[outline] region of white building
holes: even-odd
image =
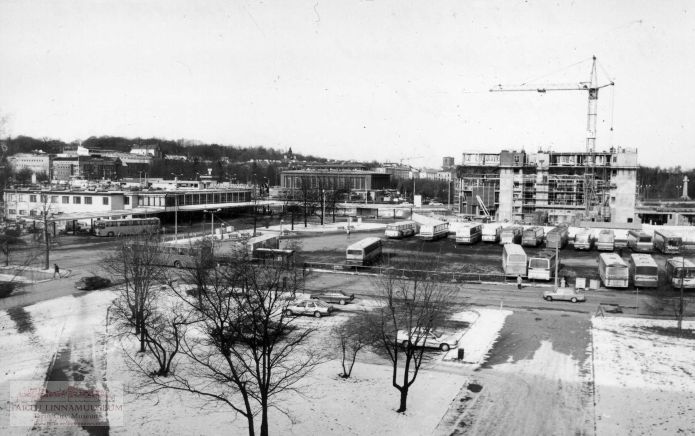
[[[18,171],[24,168],[29,168],[34,174],[41,173],[49,174],[51,163],[51,156],[45,153],[19,153],[8,157],[8,161],[14,170]]]
[[[135,154],[145,156],[150,156],[154,158],[161,158],[162,156],[161,150],[159,146],[155,144],[156,145],[136,146],[131,148],[131,154]]]

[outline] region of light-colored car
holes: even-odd
[[[452,348],[457,347],[458,343],[458,339],[452,335],[445,334],[436,330],[430,330],[426,335],[424,329],[414,328],[409,336],[407,331],[403,330],[399,330],[397,333],[397,342],[406,347],[412,345],[417,347],[434,348],[444,351],[448,351]]]
[[[313,293],[311,295],[311,299],[320,300],[329,303],[344,305],[354,300],[354,294],[348,295],[338,289],[333,291],[329,291]]]
[[[319,318],[322,316],[330,315],[332,311],[332,307],[324,302],[315,300],[304,300],[286,306],[284,312],[286,316],[303,315],[310,315]]]
[[[568,287],[561,287],[551,291],[550,290],[543,293],[543,298],[548,301],[569,301],[573,303],[586,301],[585,295],[576,291],[576,289]]]

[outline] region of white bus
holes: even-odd
[[[599,233],[597,238],[596,245],[597,250],[602,251],[614,251],[615,238],[613,230],[607,229],[602,229]]]
[[[654,248],[662,253],[667,254],[679,254],[683,243],[682,237],[676,235],[665,229],[654,230],[654,236],[653,240]]]
[[[544,228],[540,226],[536,226],[525,229],[522,234],[521,245],[534,247],[538,246],[543,243],[544,235]]]
[[[348,264],[367,265],[380,257],[382,252],[382,243],[380,238],[376,237],[367,237],[347,247],[346,252],[346,260]]]
[[[647,254],[636,253],[631,255],[630,260],[630,274],[635,288],[658,287],[658,265],[651,255]]]
[[[172,266],[178,268],[193,268],[199,266],[205,268],[209,268],[213,266],[214,262],[212,246],[208,243],[197,245],[185,245],[163,244],[156,246],[157,251],[161,254],[160,260],[167,266]]]
[[[502,227],[502,225],[498,223],[489,223],[483,224],[482,231],[482,241],[495,243],[499,241],[500,236]]]
[[[482,225],[478,223],[471,223],[464,226],[459,227],[456,232],[456,244],[474,244],[481,240],[482,232]]]
[[[503,228],[500,234],[500,244],[519,244],[521,240],[522,227],[518,226],[508,226]]]
[[[585,229],[580,231],[575,235],[574,244],[574,250],[591,250],[593,246],[594,241],[591,230]]]
[[[505,276],[511,276],[515,277],[519,276],[523,277],[527,277],[527,257],[525,252],[521,246],[517,244],[513,244],[509,243],[504,245],[503,250],[503,260],[502,258],[504,272]]]
[[[100,236],[106,236],[110,237],[117,236],[124,236],[154,233],[160,230],[160,222],[159,218],[128,218],[124,219],[100,220],[95,223],[95,235]]]
[[[446,238],[448,234],[449,223],[436,221],[437,222],[433,222],[422,224],[420,224],[420,230],[417,236],[419,238],[426,241],[432,241],[443,238]]]
[[[537,254],[529,257],[528,268],[528,279],[543,280],[547,281],[552,279],[555,275],[555,267],[556,257],[554,251],[550,250],[543,250]]]
[[[629,230],[627,237],[627,245],[632,251],[637,252],[642,252],[644,253],[651,252],[653,248],[653,240],[652,236],[647,233],[643,231],[633,230]]]
[[[684,289],[695,289],[695,262],[691,259],[686,259],[683,257],[673,257],[666,262],[666,273],[668,281],[674,289],[680,289],[681,281]]]
[[[605,287],[622,288],[627,288],[629,285],[629,270],[628,266],[618,254],[612,253],[602,253],[599,257],[599,273],[602,281]]]
[[[409,237],[415,235],[418,231],[418,224],[414,221],[401,221],[388,224],[385,231],[385,236],[388,238],[400,238]]]

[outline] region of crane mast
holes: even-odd
[[[534,91],[540,93],[545,93],[548,91],[588,91],[588,102],[586,132],[586,151],[587,155],[584,164],[585,167],[583,189],[584,212],[586,217],[590,215],[593,207],[600,204],[597,193],[595,177],[595,155],[597,124],[598,98],[600,89],[614,85],[613,81],[599,85],[598,80],[596,67],[597,61],[596,56],[593,56],[590,77],[588,82],[580,82],[576,85],[569,84],[540,86],[514,87],[505,87],[498,85],[494,88],[490,89],[490,92],[501,92]]]

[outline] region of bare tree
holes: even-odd
[[[450,295],[440,284],[430,279],[428,273],[413,271],[414,260],[409,259],[397,268],[390,268],[376,280],[376,286],[384,303],[379,309],[378,333],[380,337],[379,347],[385,351],[392,363],[392,384],[400,393],[400,403],[397,412],[406,412],[409,389],[415,381],[426,355],[423,347],[416,347],[415,344],[422,344],[428,335],[443,324],[446,304]],[[410,270],[409,277],[401,276],[401,267]],[[434,262],[426,265],[425,270],[434,270]],[[402,336],[400,342],[398,336],[399,331]]]
[[[103,261],[103,268],[119,282],[124,283],[120,294],[113,304],[113,313],[125,331],[133,333],[139,338],[140,352],[145,352],[147,345],[147,326],[150,317],[156,314],[157,291],[162,282],[166,281],[165,271],[166,259],[159,242],[148,235],[144,235],[134,238],[124,238],[120,240],[114,252]]]
[[[256,264],[245,258],[229,259],[228,264],[206,270],[204,274],[185,271],[180,280],[190,283],[197,291],[197,295],[190,295],[175,286],[170,287],[191,314],[191,322],[180,337],[180,348],[175,371],[170,372],[168,377],[159,377],[155,374],[142,374],[147,377],[139,392],[151,395],[165,388],[192,393],[198,396],[223,403],[246,419],[249,435],[255,435],[258,415],[260,435],[268,435],[268,412],[271,407],[283,410],[275,399],[281,394],[298,389],[297,385],[323,358],[305,344],[315,329],[295,326],[293,318],[286,316],[283,309],[301,286],[302,274],[282,263]]]
[[[373,318],[368,312],[361,312],[356,315],[352,316],[345,322],[336,326],[332,330],[332,334],[335,339],[340,352],[341,362],[343,372],[339,375],[343,378],[350,378],[359,352],[364,349],[377,343],[379,339],[372,327],[373,323]]]

